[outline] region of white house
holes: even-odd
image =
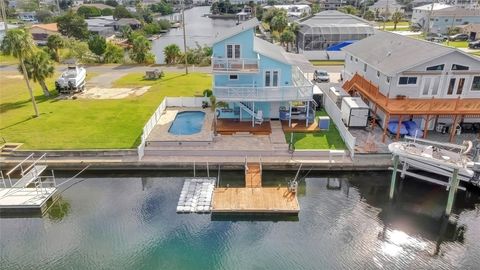
[[[287,11],[287,16],[291,17],[295,17],[299,18],[303,16],[304,15],[308,15],[311,13],[311,9],[309,5],[303,4],[294,4],[290,5],[279,5],[269,6],[265,6],[264,9],[276,8],[277,9],[283,9]]]
[[[480,123],[480,59],[453,48],[388,32],[380,31],[375,35],[371,36],[344,48],[345,53],[344,84],[345,90],[353,94],[358,94],[364,98],[385,128],[390,119],[413,120],[426,131],[433,129],[437,122],[441,121],[447,125],[456,125],[461,122],[471,122]]]
[[[411,22],[412,24],[416,24],[420,26],[421,27],[425,27],[426,22],[428,21],[428,17],[430,16],[432,12],[439,10],[440,10],[451,7],[453,6],[441,3],[433,3],[435,4],[431,4],[420,6],[413,8]]]
[[[378,1],[373,4],[373,5],[369,7],[369,9],[380,16],[381,16],[386,13],[392,14],[396,12],[403,12],[404,7],[396,2],[396,0],[378,0]]]

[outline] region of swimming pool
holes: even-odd
[[[172,124],[169,129],[169,133],[177,135],[191,135],[200,132],[202,128],[205,117],[205,113],[200,111],[187,111],[183,112],[178,112]]]

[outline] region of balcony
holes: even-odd
[[[304,86],[292,86],[270,87],[239,86],[214,86],[214,94],[218,101],[228,101],[233,102],[246,101],[307,101],[312,99],[313,93],[313,85],[308,85]]]
[[[220,58],[212,57],[212,68],[214,73],[232,73],[230,72],[239,73],[255,73],[259,72],[259,59],[255,58],[242,58],[238,59],[224,58]]]

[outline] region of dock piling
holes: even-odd
[[[458,177],[459,169],[457,168],[455,168],[453,174],[449,191],[447,204],[445,212],[445,213],[448,217],[451,213],[455,197],[456,192],[458,188],[459,182],[460,181]]]
[[[391,199],[393,199],[395,190],[397,173],[398,165],[399,161],[399,157],[398,155],[394,155],[393,164],[393,170],[391,178],[390,192],[389,197]]]

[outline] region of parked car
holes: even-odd
[[[315,70],[314,73],[314,79],[313,77],[314,82],[322,83],[326,83],[330,82],[330,78],[328,72],[324,70]]]
[[[476,41],[469,42],[468,47],[471,49],[480,49],[480,40],[476,40]]]
[[[441,34],[433,33],[431,33],[427,35],[426,40],[428,41],[441,43],[442,42],[447,41],[448,37]]]
[[[457,35],[452,35],[447,38],[451,41],[465,41],[469,40],[469,35],[467,34],[455,34]]]

